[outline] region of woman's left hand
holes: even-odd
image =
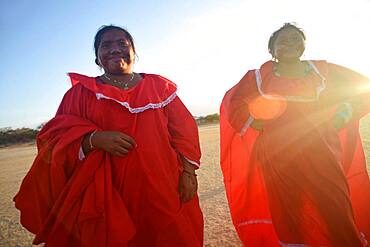
[[[184,170],[180,176],[179,183],[179,187],[180,201],[184,203],[189,201],[196,195],[197,191],[198,184],[197,179],[195,172],[194,166],[190,164],[185,160],[183,159],[184,166]]]
[[[334,115],[331,120],[332,124],[337,131],[338,131],[344,127],[345,125],[345,121],[343,117],[339,115]]]
[[[349,103],[342,103],[337,109],[334,115],[331,120],[333,125],[335,129],[339,131],[341,129],[351,120],[353,116],[353,112],[352,105]]]

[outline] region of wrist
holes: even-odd
[[[195,170],[191,171],[185,170],[184,168],[183,172],[185,173],[196,177],[197,175],[195,172]]]
[[[188,172],[189,173],[194,173],[195,175],[195,169],[194,165],[191,164],[186,161],[183,162],[183,167],[184,171]]]
[[[94,137],[97,132],[97,130],[93,130],[95,131],[91,132],[88,138],[88,141],[90,150],[92,150],[96,148],[97,147],[94,141]]]

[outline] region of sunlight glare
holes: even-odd
[[[278,117],[285,111],[287,106],[287,102],[284,100],[270,100],[265,98],[261,96],[260,96],[256,98],[249,104],[249,110],[251,114],[255,119],[259,119],[266,120],[273,119]]]

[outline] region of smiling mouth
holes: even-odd
[[[120,62],[130,63],[128,62],[129,60],[129,59],[125,57],[112,57],[108,59],[110,60],[110,61],[114,63],[122,63]]]
[[[293,52],[298,52],[299,50],[299,48],[294,46],[287,46],[282,49],[282,50],[285,54],[285,52],[290,52],[288,53]]]
[[[114,56],[115,57],[110,57],[109,60],[113,60],[126,59],[123,57]]]

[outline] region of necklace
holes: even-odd
[[[122,86],[123,86],[124,91],[125,90],[128,90],[129,88],[129,83],[133,80],[134,76],[134,75],[133,71],[131,74],[131,78],[128,81],[124,82],[113,79],[112,79],[105,74],[102,75],[106,78],[106,79],[110,81],[118,84]]]

